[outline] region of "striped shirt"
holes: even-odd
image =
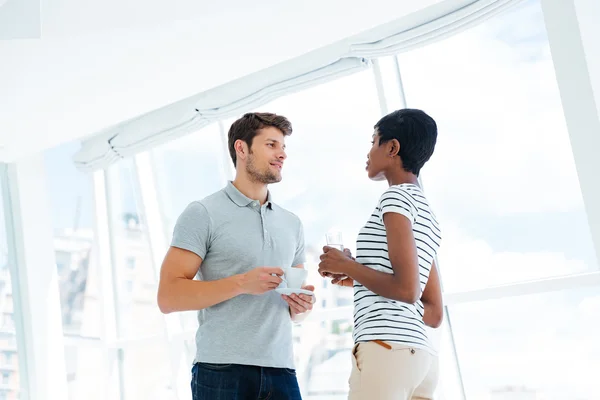
[[[383,220],[384,214],[390,212],[402,214],[411,221],[418,255],[421,295],[429,278],[429,272],[441,241],[441,232],[434,214],[430,208],[427,200],[420,188],[412,184],[402,184],[389,187],[381,197],[377,206],[366,224],[359,233],[357,241],[356,261],[367,267],[383,272],[392,274],[393,270],[389,258],[386,232]],[[423,320],[424,307],[420,300],[413,304],[409,304],[379,296],[355,280],[354,287],[354,339],[355,343],[377,340],[400,343],[409,346],[434,352],[428,338]]]

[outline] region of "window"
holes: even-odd
[[[57,262],[56,265],[59,277],[60,276],[62,276],[65,272],[65,264],[61,262]]]
[[[456,291],[589,271],[597,266],[555,77],[539,1],[526,1],[511,11],[446,40],[400,55],[399,60],[409,106],[426,110],[437,120],[439,129],[437,148],[430,162],[423,170],[424,185],[442,226],[444,238],[440,253],[440,267],[446,291]]]
[[[14,330],[14,323],[13,316],[12,312],[4,312],[2,315],[2,325],[4,329],[10,330]]]
[[[6,234],[6,227],[4,211],[4,191],[0,189],[0,315],[2,315],[2,320],[0,326],[0,368],[2,371],[2,389],[0,389],[0,399],[14,399],[19,398],[21,390],[19,376],[21,371],[18,356],[18,338],[22,338],[21,326],[15,325],[15,319],[20,320],[14,317],[19,315],[17,296],[19,295],[17,283],[12,278],[16,272],[13,265],[9,265],[9,258]],[[3,174],[0,179],[5,179]]]
[[[509,391],[522,394],[519,398],[570,399],[592,400],[600,397],[600,383],[596,377],[600,360],[600,345],[597,339],[600,328],[600,286],[545,293],[460,305],[451,307],[452,323],[467,398],[486,398],[499,399],[508,398]]]
[[[309,319],[299,326],[296,333],[299,339],[296,345],[296,365],[298,372],[298,378],[303,394],[304,399],[313,400],[330,399],[341,400],[347,398],[348,386],[348,380],[351,370],[351,350],[353,346],[352,331],[352,313],[349,308],[347,313],[340,318],[328,319],[322,322]],[[324,336],[319,336],[310,332],[318,332]]]
[[[169,400],[177,400],[175,389],[172,384],[172,376],[174,369],[173,364],[170,358],[170,347],[165,343],[157,343],[157,344],[145,346],[133,346],[124,351],[125,365],[125,399],[147,399],[151,398]],[[186,394],[189,394],[189,379],[186,389]],[[191,368],[188,363],[187,372]]]
[[[63,330],[66,336],[73,337],[100,338],[102,327],[100,287],[98,277],[99,267],[94,254],[95,235],[94,228],[94,195],[91,176],[77,170],[72,161],[72,156],[79,148],[79,143],[73,142],[45,151],[45,160],[54,230],[54,245],[59,284]],[[70,400],[78,399],[82,388],[102,388],[103,374],[89,373],[86,364],[103,365],[100,351],[96,349],[97,358],[87,347],[65,345],[65,365]],[[96,389],[96,397],[102,391]],[[91,395],[84,398],[97,399]]]
[[[109,388],[105,387],[104,375],[112,372],[115,376],[117,371],[115,357],[109,357],[110,364],[108,372],[103,369],[105,360],[103,354],[103,349],[99,346],[94,347],[84,346],[73,346],[65,344],[65,352],[68,392],[70,400],[76,400],[83,399],[90,400],[119,399],[115,387],[118,387],[117,382],[112,381]],[[103,397],[106,392],[107,397]]]
[[[132,338],[156,335],[164,332],[165,326],[164,317],[160,312],[156,303],[157,279],[149,249],[149,243],[145,230],[145,223],[140,206],[139,197],[138,183],[135,173],[135,167],[132,159],[126,159],[108,168],[108,189],[110,193],[111,208],[110,222],[113,226],[114,237],[111,242],[113,246],[117,287],[116,288],[119,305],[117,309],[118,315],[118,336],[124,338]],[[142,290],[131,295],[132,283],[134,279]],[[131,259],[135,260],[136,266],[135,270],[128,267]]]
[[[385,186],[369,180],[364,170],[367,154],[370,148],[374,125],[381,116],[379,111],[372,70],[366,70],[329,83],[278,99],[256,111],[272,112],[286,116],[293,124],[293,133],[286,141],[288,157],[284,165],[282,182],[270,186],[274,201],[299,216],[304,224],[307,262],[305,266],[309,271],[308,283],[315,284],[319,301],[313,312],[314,322],[309,321],[295,328],[296,348],[295,353],[297,370],[304,398],[313,400],[346,398],[348,379],[351,365],[349,354],[352,344],[352,289],[333,287],[317,274],[317,267],[327,231],[335,227],[343,232],[344,245],[354,252],[357,233],[372,212]],[[318,319],[319,310],[326,310],[348,304],[347,313],[333,322],[329,316],[324,321]]]
[[[136,261],[135,257],[127,257],[126,262],[127,267],[129,270],[133,270],[135,269]]]
[[[100,310],[99,287],[94,264],[92,250],[94,242],[93,219],[93,190],[90,176],[77,170],[72,161],[72,156],[80,147],[74,141],[46,151],[45,158],[54,230],[54,244],[61,302],[63,329],[66,334],[94,337],[100,337]]]
[[[230,160],[223,157],[226,150],[226,145],[221,135],[217,124],[213,124],[199,131],[158,147],[150,152],[155,168],[157,183],[157,191],[167,222],[167,234],[170,238],[177,218],[189,203],[196,200],[200,200],[225,186],[227,178],[225,171]]]
[[[124,283],[124,290],[126,295],[131,295],[133,291],[133,281],[129,280],[126,280]]]
[[[115,264],[113,268],[117,284],[115,288],[118,305],[116,309],[117,327],[117,334],[124,344],[116,351],[116,366],[122,375],[123,399],[151,398],[172,399],[174,395],[173,362],[172,355],[178,352],[166,341],[167,326],[166,318],[159,310],[156,301],[156,295],[158,287],[157,271],[152,259],[147,234],[146,220],[140,199],[139,182],[136,175],[136,168],[133,159],[125,159],[107,169],[109,197],[113,237],[111,241]],[[131,260],[135,260],[135,268],[130,268]]]
[[[213,124],[193,134],[181,138],[158,147],[150,152],[156,178],[157,191],[165,222],[166,236],[170,242],[176,220],[187,205],[193,201],[200,200],[224,187],[227,180],[226,170],[231,162],[229,158],[225,159],[226,144],[220,133],[218,124]],[[184,329],[191,330],[197,328],[198,324],[196,312],[185,312],[181,313]]]

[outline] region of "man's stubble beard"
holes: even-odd
[[[250,154],[248,160],[246,167],[246,171],[250,179],[255,182],[266,184],[276,183],[282,181],[282,176],[274,173],[268,169],[261,171],[257,168],[254,162],[254,156]]]

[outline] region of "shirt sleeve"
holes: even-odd
[[[402,187],[392,186],[386,190],[380,199],[379,206],[381,214],[381,218],[383,223],[383,216],[389,212],[397,213],[403,215],[411,221],[411,225],[415,223],[418,212],[414,200],[409,192]]]
[[[306,263],[305,252],[305,244],[304,231],[302,222],[298,219],[298,233],[297,240],[295,257],[292,265],[293,267],[298,265]]]
[[[209,214],[204,205],[199,202],[192,202],[186,208],[179,217],[175,225],[171,246],[179,248],[193,252],[203,259],[204,259],[208,251],[211,231],[211,220]]]

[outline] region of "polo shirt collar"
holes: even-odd
[[[232,181],[228,181],[227,185],[224,190],[227,195],[234,203],[241,207],[245,207],[252,203],[254,200],[247,197],[234,186]],[[267,200],[265,204],[270,208],[272,208],[272,197],[270,191],[268,191],[267,196]]]

